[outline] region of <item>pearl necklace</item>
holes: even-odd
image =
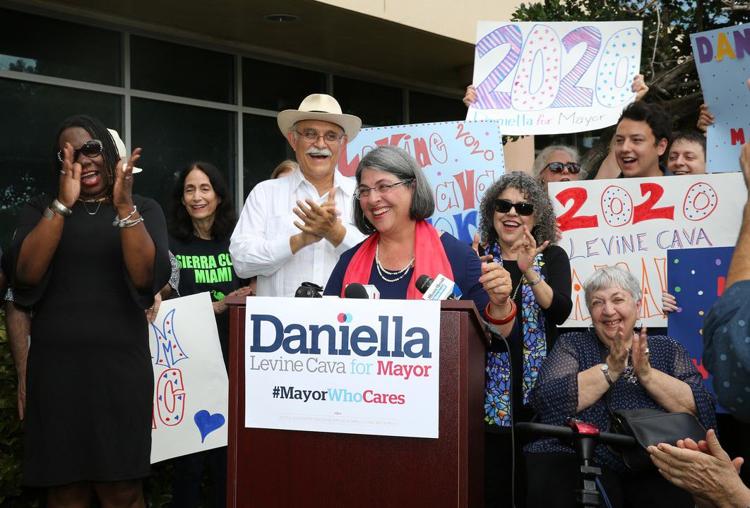
[[[384,268],[381,264],[379,258],[379,245],[376,245],[376,251],[375,256],[376,266],[378,273],[383,280],[387,282],[393,283],[398,281],[405,277],[412,265],[414,261],[414,256],[402,269],[394,271],[390,271]],[[395,278],[388,278],[386,275],[393,277],[395,276]]]

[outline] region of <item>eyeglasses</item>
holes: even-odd
[[[321,134],[317,130],[313,129],[306,129],[301,132],[297,130],[294,131],[299,135],[303,137],[310,142],[316,142],[321,136],[325,142],[332,143],[338,142],[343,138],[345,134],[340,134],[331,130]]]
[[[496,212],[503,213],[507,213],[512,209],[510,208],[515,208],[517,213],[522,216],[531,216],[534,212],[534,207],[532,203],[522,202],[514,203],[508,200],[504,199],[495,199],[495,208]]]
[[[379,184],[374,187],[359,186],[356,190],[353,196],[357,199],[364,198],[368,198],[373,190],[377,191],[381,195],[385,195],[392,191],[396,187],[404,184],[408,184],[414,181],[412,178],[407,180],[401,180],[397,182],[391,184],[387,184],[383,183]]]
[[[543,169],[548,169],[554,173],[562,173],[564,169],[567,169],[570,174],[578,174],[581,170],[581,164],[574,162],[561,163],[563,162],[553,162],[546,165]]]
[[[73,161],[77,161],[78,157],[82,154],[90,158],[98,156],[102,154],[103,148],[102,142],[95,139],[93,139],[86,142],[79,148],[74,150]],[[64,162],[64,155],[63,150],[58,150],[57,157],[60,163]]]

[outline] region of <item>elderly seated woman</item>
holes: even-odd
[[[595,272],[584,284],[586,303],[590,312],[593,327],[586,332],[569,333],[561,337],[543,364],[535,387],[529,396],[543,424],[564,425],[570,416],[595,425],[602,431],[610,430],[610,411],[646,408],[693,413],[706,428],[715,427],[714,400],[705,387],[686,350],[673,339],[665,336],[648,336],[644,327],[634,332],[635,323],[641,307],[641,289],[635,277],[628,272],[616,267],[606,267]],[[662,507],[693,507],[691,496],[685,491],[674,486],[661,477],[656,469],[639,472],[629,472],[618,453],[600,443],[594,453],[594,464],[602,468],[601,488],[613,506]],[[579,488],[578,460],[572,447],[556,439],[540,439],[525,448],[529,487],[528,507],[577,507],[575,488]]]

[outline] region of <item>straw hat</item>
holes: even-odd
[[[325,94],[311,94],[304,99],[297,110],[292,109],[284,110],[278,114],[277,121],[279,127],[282,133],[286,136],[297,122],[304,120],[319,120],[336,124],[342,128],[350,141],[358,134],[362,123],[360,118],[356,116],[347,114],[343,114],[340,106],[336,99],[329,95]]]

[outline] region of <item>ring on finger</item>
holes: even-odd
[[[66,170],[62,169],[61,168],[60,173],[61,175],[65,175],[66,174]]]

